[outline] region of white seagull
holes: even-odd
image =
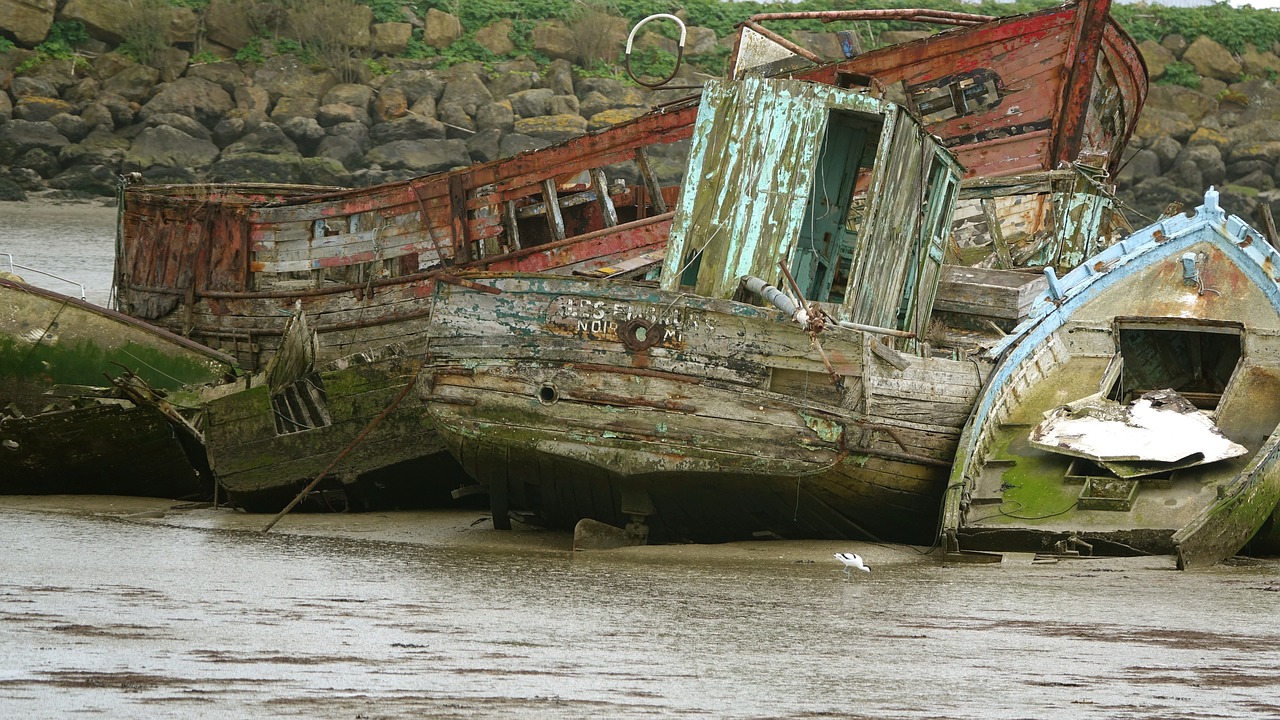
[[[870,573],[871,569],[866,565],[861,557],[855,553],[835,553],[834,557],[844,565],[843,573],[847,577],[851,576],[851,571],[855,568]]]

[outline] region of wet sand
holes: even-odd
[[[784,717],[963,718],[1272,718],[1280,716],[1280,631],[1275,624],[1280,562],[1241,560],[1205,572],[1179,573],[1167,557],[1046,562],[1015,555],[999,566],[946,565],[911,548],[852,543],[769,541],[707,546],[662,546],[573,554],[568,535],[520,527],[508,534],[492,530],[481,512],[455,511],[288,516],[267,536],[258,531],[271,518],[220,509],[174,509],[174,502],[118,498],[0,497],[0,564],[0,706],[8,716],[406,718]],[[831,552],[862,553],[874,571],[845,579]]]

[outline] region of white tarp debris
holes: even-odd
[[[1217,461],[1246,454],[1247,449],[1223,436],[1211,419],[1173,390],[1157,390],[1145,394],[1127,406],[1097,396],[1051,410],[1030,433],[1029,442],[1032,446],[1048,451],[1092,460],[1123,477],[1135,477]]]

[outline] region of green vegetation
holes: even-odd
[[[50,60],[72,61],[78,64],[84,59],[76,57],[75,51],[78,47],[90,39],[85,28],[79,21],[55,21],[52,26],[45,40],[33,48],[38,53],[13,69],[17,74]]]
[[[1158,80],[1157,84],[1181,86],[1197,90],[1201,84],[1201,77],[1191,64],[1180,62],[1172,62],[1166,65],[1164,75]]]
[[[8,52],[16,47],[14,43],[7,38],[0,36],[0,55]]]
[[[421,17],[432,9],[454,15],[462,22],[463,36],[443,51],[425,44],[420,27],[415,29],[402,58],[433,59],[442,67],[463,62],[491,63],[518,58],[548,61],[532,48],[531,31],[540,24],[553,20],[565,23],[580,41],[581,67],[590,75],[622,77],[622,56],[619,36],[644,17],[659,13],[678,13],[688,25],[710,28],[722,39],[734,32],[735,24],[761,12],[923,7],[982,15],[1011,15],[1055,6],[1059,0],[1018,0],[1008,3],[985,0],[975,5],[954,0],[800,0],[794,3],[710,0],[236,0],[259,35],[235,53],[238,60],[260,62],[272,54],[294,54],[305,61],[342,69],[365,61],[362,49],[350,47],[335,31],[357,3],[371,9],[375,22],[405,22],[405,8]],[[1110,12],[1137,41],[1158,40],[1169,34],[1180,34],[1189,42],[1204,34],[1237,54],[1250,45],[1264,51],[1280,43],[1280,13],[1248,7],[1232,8],[1224,2],[1200,8],[1113,4]],[[166,6],[205,10],[211,0],[133,0],[139,16],[119,49],[142,62],[148,62],[164,45]],[[73,59],[76,47],[88,39],[83,27],[77,22],[58,22],[26,67],[51,59]],[[641,75],[666,76],[674,64],[673,54],[650,44],[633,52],[632,67]],[[475,41],[477,31],[501,20],[512,21],[510,38],[516,49],[499,57]],[[880,34],[890,30],[939,30],[940,26],[897,21],[858,22],[856,32],[873,46]],[[685,59],[695,69],[711,74],[720,74],[729,51],[723,45],[710,53]],[[830,32],[843,26],[810,21],[769,22],[769,27],[786,35],[797,31]],[[1160,83],[1196,87],[1200,81],[1188,64],[1171,63]],[[655,22],[644,29],[669,38],[677,38],[678,28],[671,22]],[[0,54],[14,48],[13,42],[0,37]]]

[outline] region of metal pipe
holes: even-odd
[[[780,290],[763,280],[753,276],[743,276],[744,287],[750,292],[762,298],[801,324],[807,326],[808,318],[807,311],[802,307],[798,306],[793,300]]]

